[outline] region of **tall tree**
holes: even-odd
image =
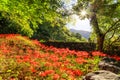
[[[119,23],[120,22],[119,18],[120,18],[119,12],[120,14],[119,8],[120,10],[120,1],[114,0],[78,0],[78,2],[76,6],[73,8],[79,13],[77,14],[81,13],[82,10],[86,10],[87,12],[86,16],[85,16],[80,15],[80,16],[85,18],[86,17],[91,20],[90,21],[90,22],[95,33],[97,38],[98,50],[102,51],[103,49],[103,43],[104,45],[105,38],[108,33],[114,29],[117,29],[120,25],[117,24]],[[102,30],[106,29],[106,31],[105,32]],[[118,25],[119,26],[115,26],[117,25]]]

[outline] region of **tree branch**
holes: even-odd
[[[114,37],[115,31],[115,29],[112,35],[109,39],[109,40],[112,39],[113,35]]]
[[[105,33],[105,35],[109,32],[116,29],[117,28],[119,27],[117,27],[113,29],[114,26],[119,22],[120,22],[120,19],[114,23]]]
[[[116,41],[120,39],[120,35],[119,34],[118,38],[113,41],[110,45],[110,47],[113,43],[118,42]]]

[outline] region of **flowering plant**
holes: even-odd
[[[0,77],[1,79],[20,80],[32,80],[36,79],[43,80],[77,80],[81,79],[82,76],[89,72],[94,71],[99,69],[97,65],[102,57],[105,56],[109,56],[102,53],[98,51],[95,51],[91,54],[85,51],[80,51],[70,50],[67,48],[56,48],[52,46],[49,47],[42,44],[39,41],[35,40],[31,40],[27,38],[17,34],[1,34],[0,37],[0,65],[3,65],[1,66],[0,67]],[[114,56],[115,59],[120,60],[120,57],[116,56]]]

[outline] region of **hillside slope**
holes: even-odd
[[[84,38],[88,39],[90,35],[90,32],[82,30],[80,30],[70,29],[70,31],[74,33],[78,33],[82,35]]]
[[[3,65],[1,66],[0,67],[0,80],[82,80],[81,77],[91,71],[98,69],[98,67],[97,65],[100,60],[100,57],[94,57],[97,56],[106,56],[106,55],[102,53],[97,51],[91,52],[91,54],[85,51],[80,51],[70,50],[67,48],[56,48],[51,46],[49,47],[42,44],[39,41],[35,40],[30,40],[29,38],[21,36],[22,35],[16,34],[0,34],[0,65]],[[92,54],[93,56],[90,55]],[[116,58],[119,59],[120,59],[120,58]]]

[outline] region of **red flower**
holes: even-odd
[[[30,56],[26,55],[27,56],[23,56],[23,59],[25,62],[30,61]]]
[[[18,64],[19,63],[22,63],[24,61],[20,59],[17,59]]]
[[[30,54],[34,51],[28,48],[27,50],[27,54],[28,53]]]
[[[80,51],[75,53],[77,57],[82,57],[87,58],[89,55],[89,53],[85,51]]]
[[[58,74],[54,74],[53,76],[53,80],[56,80],[60,78],[60,75]]]
[[[40,71],[39,76],[44,77],[50,74],[53,74],[54,72],[54,70],[46,70],[45,72],[41,72]]]
[[[47,76],[45,72],[41,72],[40,71],[39,76],[43,77]]]
[[[73,71],[73,70],[70,69],[70,70],[65,71],[68,73],[66,74],[70,74],[69,75],[74,77],[75,75]]]
[[[31,72],[36,72],[36,69],[35,71],[34,67],[31,66],[30,69]]]
[[[79,70],[73,70],[73,73],[77,76],[81,76],[82,74],[83,73]]]
[[[107,55],[103,53],[98,51],[96,51],[92,52],[92,55],[95,56],[101,56],[102,57],[107,56]]]
[[[16,59],[20,59],[22,57],[18,55],[17,54]]]
[[[56,55],[52,55],[48,58],[50,58],[50,60],[54,61],[54,62],[59,60],[59,59]]]
[[[39,51],[35,51],[33,54],[33,55],[35,58],[39,58],[40,56],[40,52]]]
[[[46,62],[45,66],[48,67],[52,66],[52,63],[48,62]]]
[[[62,64],[62,62],[54,62],[53,65],[55,67],[60,67]]]
[[[113,58],[118,61],[120,61],[120,57],[116,55],[111,57],[112,58]]]
[[[47,75],[54,73],[54,70],[46,70],[45,73]]]
[[[31,65],[36,66],[38,65],[38,62],[32,61],[30,61]]]
[[[88,61],[83,58],[76,58],[76,62],[80,64],[85,63]]]

